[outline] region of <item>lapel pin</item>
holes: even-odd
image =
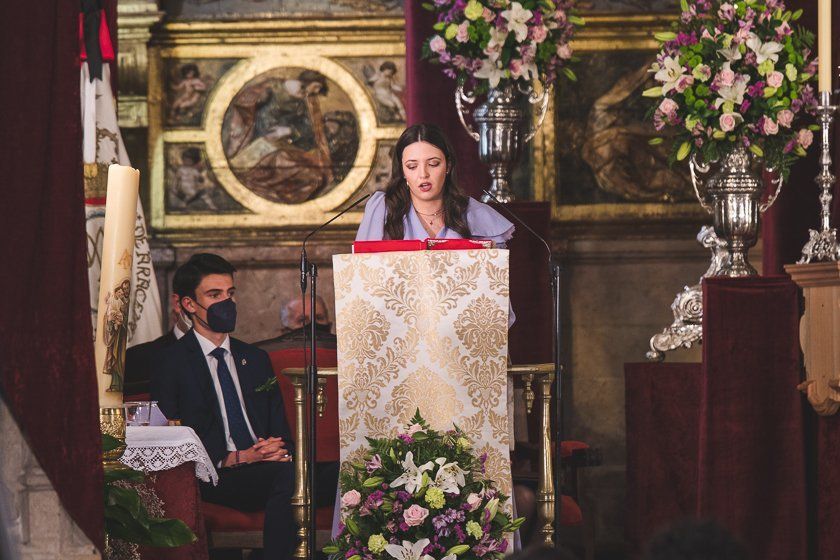
[[[241,361],[241,365],[245,366],[247,363],[247,361],[244,357]]]

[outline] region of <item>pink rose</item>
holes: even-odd
[[[488,23],[492,23],[496,18],[494,12],[489,9],[490,8],[485,7],[482,14],[482,18]]]
[[[458,42],[463,43],[467,42],[469,39],[469,21],[463,21],[458,27],[457,33],[455,38]]]
[[[511,75],[515,78],[520,76],[522,72],[522,60],[518,59],[512,59],[509,64],[509,68],[511,72]]]
[[[735,14],[735,9],[733,5],[729,3],[723,3],[720,7],[718,14],[722,19],[730,20],[730,21],[734,18]]]
[[[738,123],[737,114],[729,112],[731,113],[724,113],[720,116],[719,121],[720,127],[722,131],[727,132],[732,131]]]
[[[420,526],[429,514],[429,510],[422,507],[416,504],[403,511],[403,515],[405,522],[408,526]]]
[[[659,109],[663,114],[669,117],[669,119],[673,119],[678,108],[678,104],[673,100],[669,98],[664,98],[660,104]]]
[[[679,93],[683,92],[694,83],[694,78],[690,75],[683,75],[678,81],[675,89]]]
[[[341,506],[349,508],[355,507],[360,504],[361,498],[360,493],[356,490],[352,490],[345,493],[341,498]]]
[[[801,129],[797,136],[797,142],[802,148],[806,149],[810,146],[813,141],[813,132],[807,129]]]
[[[446,48],[446,44],[444,39],[440,35],[435,35],[431,40],[429,44],[430,49],[432,52],[439,53],[443,52]]]
[[[730,69],[724,69],[719,73],[717,77],[717,81],[720,86],[726,87],[730,87],[734,85],[735,79],[735,73]]]
[[[478,494],[474,493],[470,493],[466,498],[466,502],[470,508],[470,511],[473,511],[478,508],[481,503],[481,498]]]
[[[784,109],[777,114],[777,120],[778,124],[786,128],[790,128],[794,117],[794,113],[788,109]]]
[[[557,55],[562,59],[567,60],[572,57],[573,52],[569,44],[562,44],[557,47]]]
[[[765,118],[763,122],[763,130],[764,134],[769,135],[774,135],[778,133],[779,129],[779,125],[773,119]]]
[[[781,87],[784,77],[782,73],[778,71],[773,71],[767,78],[767,83],[770,87],[777,88]]]
[[[531,32],[531,36],[534,41],[539,44],[545,40],[547,36],[548,31],[544,25],[540,25],[532,28]]]

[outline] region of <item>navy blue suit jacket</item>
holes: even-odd
[[[182,424],[191,427],[197,434],[215,465],[228,454],[222,417],[223,403],[219,402],[206,358],[192,329],[179,340],[161,351],[154,363],[151,387],[151,398],[157,401],[161,410],[168,419],[180,419]],[[265,351],[231,337],[230,346],[237,372],[247,415],[253,431],[258,438],[282,437],[290,453],[294,452],[292,437],[286,417],[281,392],[276,386],[263,393],[254,390],[274,376],[269,356]]]

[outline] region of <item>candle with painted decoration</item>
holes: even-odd
[[[130,167],[113,164],[108,168],[108,175],[99,296],[95,344],[95,355],[100,407],[121,407],[124,375],[125,349],[128,332],[129,306],[131,282],[131,271],[135,237],[134,233],[139,185],[139,171]]]
[[[818,70],[819,78],[819,91],[832,91],[831,40],[831,0],[819,0],[818,9],[818,50],[819,66]]]

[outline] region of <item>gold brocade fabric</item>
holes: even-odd
[[[375,253],[333,256],[338,350],[339,415],[342,462],[355,458],[367,444],[366,437],[393,437],[417,410],[435,429],[446,430],[457,424],[472,438],[477,454],[487,453],[486,474],[509,496],[511,489],[506,374],[507,360],[509,299],[509,252],[500,248],[468,251],[426,251]]]

